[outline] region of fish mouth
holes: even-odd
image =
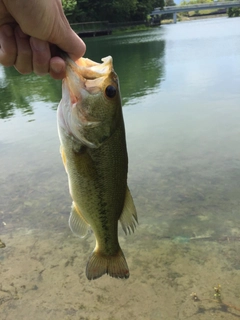
[[[86,58],[81,58],[75,62],[67,56],[63,56],[66,63],[66,76],[63,80],[62,85],[62,102],[58,112],[59,116],[59,124],[70,134],[87,146],[91,147],[95,147],[99,144],[91,138],[86,138],[86,132],[90,129],[98,128],[104,121],[92,109],[92,102],[97,99],[91,99],[91,96],[96,96],[100,98],[105,90],[104,86],[109,82],[109,80],[117,81],[117,76],[113,68],[113,60],[111,55],[101,59],[103,63],[98,63]]]
[[[101,59],[102,63],[95,62],[90,59],[86,58],[79,58],[76,62],[72,61],[69,57],[65,58],[66,64],[66,77],[64,80],[71,94],[72,102],[75,103],[80,100],[81,96],[85,93],[96,94],[101,91],[104,82],[106,78],[108,78],[111,73],[114,73],[113,66],[113,60],[111,56],[106,57]]]

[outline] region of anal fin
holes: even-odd
[[[89,227],[90,227],[84,219],[81,214],[75,203],[73,201],[72,206],[72,208],[69,219],[69,226],[72,232],[78,236],[82,238],[83,238],[87,235]]]
[[[125,233],[125,234],[133,232],[136,227],[136,222],[138,222],[137,214],[135,206],[133,201],[132,196],[128,187],[127,186],[125,200],[123,210],[119,220],[120,220],[122,227]]]

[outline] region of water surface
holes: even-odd
[[[135,234],[125,237],[119,226],[120,242],[130,268],[130,279],[123,281],[104,276],[98,280],[90,282],[85,278],[85,266],[89,255],[94,246],[93,234],[82,241],[75,237],[67,226],[71,202],[68,190],[67,179],[59,154],[59,144],[56,126],[56,109],[61,96],[61,83],[48,77],[22,76],[10,68],[0,68],[0,88],[1,92],[0,115],[0,236],[7,248],[0,248],[0,314],[2,320],[21,319],[83,319],[140,319],[236,319],[240,317],[239,289],[240,281],[240,125],[240,19],[217,18],[168,25],[148,31],[88,39],[86,56],[97,61],[108,54],[113,56],[115,69],[120,79],[129,157],[129,184],[137,209],[140,222]],[[221,284],[221,301],[214,296],[214,289]],[[196,293],[198,301],[193,300],[192,292]]]

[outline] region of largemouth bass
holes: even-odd
[[[96,246],[87,263],[86,270],[86,275],[89,280],[98,278],[105,274],[118,278],[129,278],[128,266],[118,240],[118,219],[127,235],[135,230],[137,219],[137,215],[131,194],[127,185],[128,159],[118,77],[113,68],[112,57],[102,58],[102,63],[97,63],[89,59],[80,58],[76,63],[66,57],[66,75],[62,87],[62,99],[58,107],[58,129],[61,147],[60,148],[63,162],[68,176],[69,188],[73,202],[69,220],[69,225],[73,233],[81,237],[85,237],[91,227],[96,238]]]

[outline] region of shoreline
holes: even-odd
[[[98,30],[93,30],[85,31],[81,32],[80,30],[76,30],[76,28],[73,28],[80,38],[89,38],[97,36],[114,35],[131,32],[140,31],[146,30],[154,28],[159,27],[162,25],[170,24],[174,23],[172,18],[170,19],[165,19],[161,20],[161,24],[154,26],[150,26],[146,24],[142,23],[143,24],[128,25],[124,26],[124,25],[114,28],[110,29],[107,27],[103,30],[104,29]],[[191,16],[186,16],[178,15],[177,18],[177,22],[206,19],[216,18],[223,17],[228,17],[227,13],[222,13],[216,14],[212,13],[214,14],[204,14],[196,16],[195,15]],[[94,22],[90,22],[91,24]]]
[[[180,21],[178,18],[177,23],[182,22],[194,20],[199,20],[215,18],[224,17],[228,17],[227,13],[222,13],[224,14],[217,14],[203,15],[187,17],[182,15]],[[173,19],[166,19],[161,21],[161,24],[169,24],[173,23]]]
[[[228,17],[227,13],[222,13],[224,14],[214,14],[195,16],[189,17],[181,16],[181,20],[177,20],[177,23],[182,22],[184,22],[194,20],[199,20],[215,18],[224,17]],[[130,32],[148,30],[148,29],[157,28],[155,27],[151,27],[143,25],[138,25],[140,26],[135,26],[127,27],[126,29],[122,28],[116,29],[112,31],[112,33],[113,35],[125,33]],[[160,22],[162,23],[158,26],[156,27],[160,27],[161,25],[172,24],[173,24],[173,19],[165,19]]]

